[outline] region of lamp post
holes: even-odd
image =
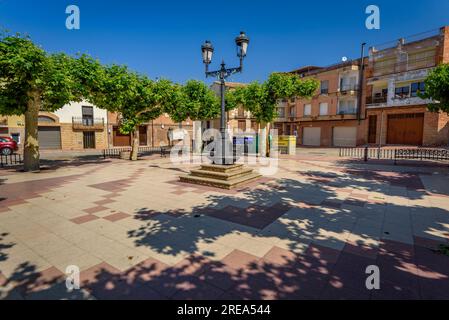
[[[220,81],[221,113],[220,130],[222,143],[221,144],[221,158],[214,157],[214,164],[229,165],[234,163],[233,151],[231,147],[231,155],[226,155],[226,122],[225,99],[225,79],[233,74],[242,72],[243,68],[243,60],[246,55],[249,42],[249,39],[244,32],[240,32],[240,35],[235,40],[237,51],[237,55],[240,59],[240,63],[239,67],[233,68],[227,68],[223,60],[220,69],[215,71],[209,71],[209,64],[211,63],[214,49],[210,41],[205,41],[201,48],[202,52],[203,62],[205,65],[205,71],[206,77],[217,77]]]

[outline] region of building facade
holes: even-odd
[[[184,129],[188,135],[183,143],[187,143],[187,140],[192,140],[193,124],[190,120],[180,123],[174,123],[166,113],[156,119],[144,124],[139,127],[139,142],[140,146],[153,146],[151,147],[167,146],[173,144],[169,137],[169,130]],[[122,134],[119,129],[119,118],[117,113],[112,113],[108,112],[108,145],[110,148],[131,146],[131,134]]]
[[[422,35],[418,38],[400,39],[395,46],[380,49],[376,48],[370,48],[366,90],[367,94],[366,108],[367,112],[366,131],[366,139],[369,144],[384,145],[441,146],[449,144],[449,116],[445,113],[428,112],[427,107],[430,101],[419,98],[419,92],[425,91],[424,80],[432,69],[439,64],[449,62],[449,27],[444,27],[439,30]]]
[[[85,101],[78,103],[71,103],[54,112],[39,112],[38,121],[38,134],[39,146],[41,150],[72,150],[77,151],[89,149],[103,149],[107,147],[107,112]],[[25,123],[24,116],[9,116],[1,118],[3,121],[0,127],[0,135],[7,135],[13,137],[19,144],[20,152],[23,148],[23,144],[25,136]]]
[[[320,87],[311,99],[296,98],[280,101],[278,108],[278,117],[274,122],[274,128],[278,130],[278,135],[293,135],[297,137],[297,146],[329,147],[336,146],[355,146],[365,143],[363,129],[361,125],[364,120],[364,92],[360,102],[360,81],[361,71],[360,60],[356,60],[325,67],[307,66],[288,73],[299,75],[303,79],[313,78],[319,81]]]
[[[255,118],[251,116],[250,112],[243,109],[243,107],[240,107],[226,112],[227,128],[233,135],[238,132],[243,133],[248,131],[253,130],[253,132],[258,132],[259,126]],[[220,118],[204,121],[203,122],[202,126],[204,130],[209,128],[220,129]],[[226,82],[226,90],[232,90],[236,88],[245,86],[247,85],[243,83],[231,82]],[[211,89],[218,95],[220,95],[220,82],[215,82],[211,85]]]

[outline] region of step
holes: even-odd
[[[226,165],[206,164],[202,164],[200,170],[208,171],[225,173],[229,173],[235,171],[237,171],[243,168],[243,164]]]
[[[258,173],[253,173],[240,177],[230,180],[225,181],[225,180],[212,179],[210,178],[193,176],[189,175],[180,176],[180,181],[195,184],[202,185],[224,189],[228,189],[229,190],[240,186],[256,180],[262,176]]]
[[[195,169],[190,171],[192,176],[204,177],[209,178],[221,180],[231,180],[240,176],[241,176],[253,173],[253,169],[249,168],[239,168],[241,169],[225,173],[222,172],[208,171],[200,169]]]

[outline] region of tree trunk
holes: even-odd
[[[267,123],[263,122],[260,123],[259,149],[260,151],[259,152],[261,157],[266,157],[267,153],[267,145],[268,147],[267,141],[268,137],[267,132]]]
[[[38,137],[38,118],[41,101],[40,95],[38,91],[33,91],[30,98],[25,115],[25,131],[24,154],[24,171],[40,171],[40,159]]]
[[[201,127],[202,122],[200,121],[195,121],[194,124],[195,131],[194,134],[195,147],[194,152],[196,154],[201,154],[202,150],[202,125]]]
[[[135,129],[134,133],[131,134],[132,142],[132,148],[131,153],[130,160],[135,161],[137,161],[138,157],[139,138],[139,129],[137,126],[137,129]]]

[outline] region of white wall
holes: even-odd
[[[82,106],[90,106],[94,107],[94,118],[104,118],[105,124],[107,121],[107,111],[103,109],[98,108],[92,104],[86,101],[84,101],[79,103],[75,102],[66,105],[62,108],[53,113],[58,116],[61,123],[72,123],[72,117],[82,117]]]

